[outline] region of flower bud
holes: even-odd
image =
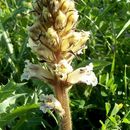
[[[62,39],[61,47],[61,51],[66,52],[70,46],[69,44],[69,40],[66,38],[67,39]]]
[[[48,1],[50,2],[50,11],[53,13],[57,12],[59,8],[59,1],[57,0],[52,0]]]
[[[60,10],[65,13],[70,10],[74,10],[75,6],[74,5],[74,1],[68,0],[62,0],[61,3]]]
[[[66,15],[61,11],[59,11],[55,21],[55,28],[58,29],[63,29],[65,27],[66,23]]]
[[[50,28],[49,27],[46,33],[46,36],[49,41],[50,44],[55,47],[59,45],[59,38],[56,31],[53,29],[53,27]]]
[[[75,9],[74,11],[71,11],[67,13],[67,24],[64,31],[67,32],[68,32],[73,28],[77,21],[79,16],[78,17],[78,13]]]
[[[43,17],[39,18],[43,21],[45,22],[43,23],[48,23],[48,21],[51,21],[52,17],[51,13],[49,12],[48,8],[44,7],[43,6],[42,15],[41,16]]]

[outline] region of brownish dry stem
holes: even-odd
[[[65,87],[61,85],[57,85],[53,88],[55,89],[55,93],[57,98],[60,102],[62,106],[63,110],[64,108],[65,113],[61,120],[60,129],[61,130],[72,130],[72,126],[71,115],[69,104],[69,103],[68,88]]]

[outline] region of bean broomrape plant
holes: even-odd
[[[30,63],[27,59],[25,67],[24,72],[21,77],[22,80],[25,79],[27,80],[31,78],[36,78],[44,81],[50,84],[55,94],[56,98],[52,95],[40,95],[40,101],[44,101],[39,108],[45,113],[49,109],[54,109],[61,115],[61,119],[60,130],[72,130],[71,115],[70,111],[69,102],[68,92],[73,85],[77,83],[85,83],[88,85],[97,86],[97,79],[93,71],[93,64],[91,63],[84,67],[79,68],[74,70],[71,64],[76,55],[81,54],[83,49],[87,49],[86,48],[85,42],[89,39],[90,32],[81,30],[80,32],[76,31],[76,25],[78,18],[78,13],[75,8],[75,4],[73,0],[37,0],[33,5],[34,10],[32,11],[36,18],[34,23],[29,29],[29,46],[32,50],[38,57],[39,59],[44,61],[44,63],[34,64]]]

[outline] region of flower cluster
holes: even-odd
[[[62,82],[66,82],[66,86],[68,83],[68,86],[77,83],[82,82],[87,84],[88,85],[96,86],[97,82],[97,79],[93,71],[93,65],[91,64],[85,67],[80,68],[76,70],[73,70],[71,63],[76,54],[81,54],[83,49],[88,48],[85,44],[86,42],[89,38],[90,33],[87,31],[83,31],[79,32],[75,31],[76,25],[78,18],[78,13],[76,9],[75,10],[75,5],[73,0],[36,0],[36,1],[33,6],[34,10],[32,11],[36,17],[36,21],[29,29],[29,46],[32,50],[35,54],[36,53],[41,60],[45,61],[45,64],[49,67],[44,67],[43,68],[44,64],[40,65],[33,64],[28,62],[27,63],[25,67],[24,72],[21,78],[22,80],[25,79],[36,78],[49,82],[50,84],[55,82],[58,80]]]

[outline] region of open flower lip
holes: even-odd
[[[29,60],[24,61],[26,62],[26,63],[23,74],[21,76],[21,80],[25,80],[24,79],[28,80],[32,78],[35,78],[46,81],[49,80],[47,81],[52,80],[54,79],[52,78],[54,78],[52,73],[48,70],[37,64],[33,64],[29,62]]]
[[[86,83],[88,85],[96,86],[98,82],[97,78],[93,71],[93,65],[91,62],[90,64],[84,67],[79,68],[68,74],[67,82],[71,84],[82,83]]]

